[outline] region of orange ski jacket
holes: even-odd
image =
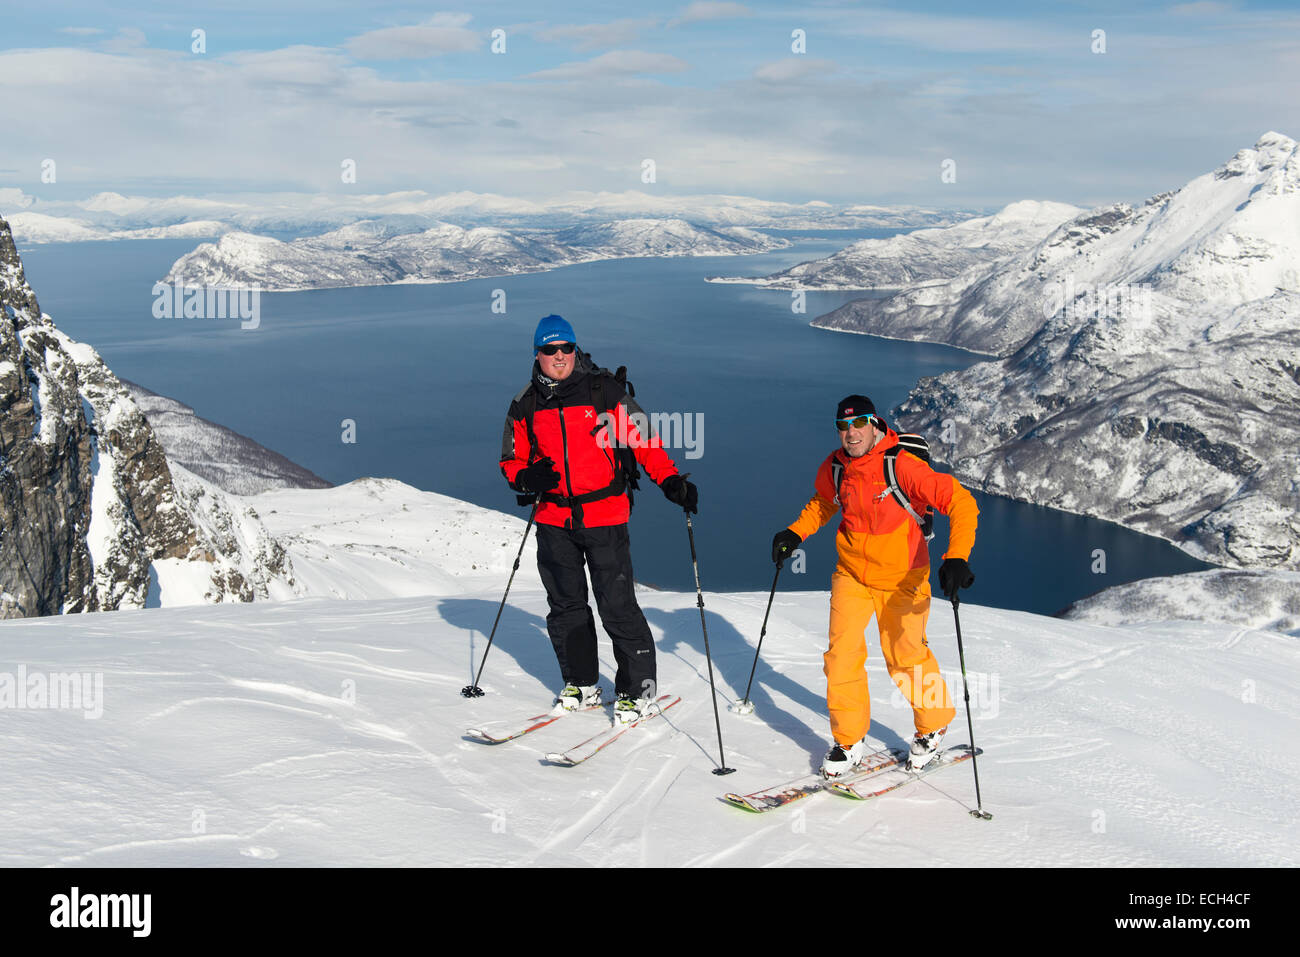
[[[815,479],[815,493],[789,529],[804,539],[824,526],[838,512],[843,513],[836,539],[840,569],[866,586],[891,590],[900,586],[911,570],[929,566],[928,546],[917,523],[888,491],[884,468],[884,452],[898,444],[898,433],[889,429],[873,450],[855,459],[838,448],[822,462]],[[919,514],[928,506],[950,517],[949,547],[943,557],[968,559],[974,543],[979,511],[973,497],[950,475],[938,473],[910,452],[900,450],[895,461],[898,486]],[[832,463],[838,459],[844,469],[838,493],[834,484]]]

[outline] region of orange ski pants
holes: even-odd
[[[824,669],[828,684],[827,696],[832,734],[836,742],[847,748],[865,736],[870,726],[870,700],[866,665],[867,653],[865,632],[873,616],[877,618],[883,656],[891,677],[913,709],[915,729],[924,734],[950,724],[956,713],[937,663],[928,646],[925,632],[931,597],[928,566],[911,570],[895,589],[869,587],[838,566],[832,578],[828,652],[824,656]]]

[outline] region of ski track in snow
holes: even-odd
[[[1055,670],[1050,680],[1030,690],[1036,693],[1048,691],[1060,684],[1077,678],[1086,672],[1105,668],[1141,651],[1141,647],[1133,646],[1128,648],[1118,649],[1110,648],[1102,650],[1096,655],[1067,664],[1062,670]]]

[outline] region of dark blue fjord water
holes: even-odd
[[[42,307],[69,336],[93,345],[117,374],[191,406],[201,415],[253,438],[337,484],[362,476],[381,476],[523,516],[496,467],[508,401],[528,381],[532,332],[538,317],[556,311],[572,321],[582,345],[604,366],[626,366],[646,410],[703,416],[698,459],[674,448],[673,457],[700,487],[701,512],[694,520],[704,590],[767,590],[771,584],[770,540],[807,502],[817,464],[838,443],[832,420],[836,401],[847,393],[864,392],[884,411],[903,399],[919,378],[969,366],[980,358],[952,348],[814,330],[808,321],[854,297],[852,293],[808,293],[806,314],[792,313],[790,293],[703,282],[708,274],[761,274],[831,253],[855,239],[888,231],[857,231],[830,239],[806,235],[790,250],[743,258],[634,259],[573,266],[541,274],[455,283],[263,294],[260,328],[245,330],[234,320],[154,319],[152,286],[194,242],[172,240],[48,245],[20,249]],[[982,513],[971,565],[978,578],[968,601],[1047,614],[1101,588],[1140,578],[1206,568],[1172,546],[1108,523],[975,493]],[[639,580],[676,591],[694,588],[684,516],[644,480],[632,518],[633,557]],[[808,541],[806,572],[781,575],[781,589],[827,589],[834,562],[834,525]],[[934,558],[946,543],[947,520],[939,518]],[[356,422],[356,444],[342,442],[344,419]],[[493,313],[493,290],[505,291],[506,314]],[[1105,573],[1095,573],[1097,549],[1105,552]]]

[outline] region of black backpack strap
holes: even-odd
[[[832,475],[832,483],[834,490],[834,495],[833,502],[838,505],[841,504],[839,495],[845,468],[843,464],[838,458],[834,458],[831,463]]]
[[[934,537],[932,511],[928,508],[924,517],[917,513],[910,501],[901,489],[897,481],[896,460],[902,448],[899,444],[888,449],[884,454],[884,469],[887,491],[907,512],[919,525],[927,543]]]
[[[533,462],[538,456],[537,442],[533,424],[533,420],[537,406],[537,398],[533,383],[531,381],[515,398],[513,403],[517,408],[524,423],[530,447],[529,456],[529,463]]]
[[[626,379],[626,366],[621,366],[614,374],[605,369],[597,369],[590,375],[593,405],[598,417],[608,413],[615,413],[615,408],[624,396],[634,397],[634,389]],[[615,443],[616,435],[609,438],[614,445],[616,468],[615,483],[609,487],[608,495],[627,493],[630,508],[634,503],[634,491],[639,489],[639,467],[632,449],[629,445]],[[591,430],[593,437],[604,423],[600,422]],[[618,396],[610,401],[610,394]],[[618,485],[617,491],[612,490]]]

